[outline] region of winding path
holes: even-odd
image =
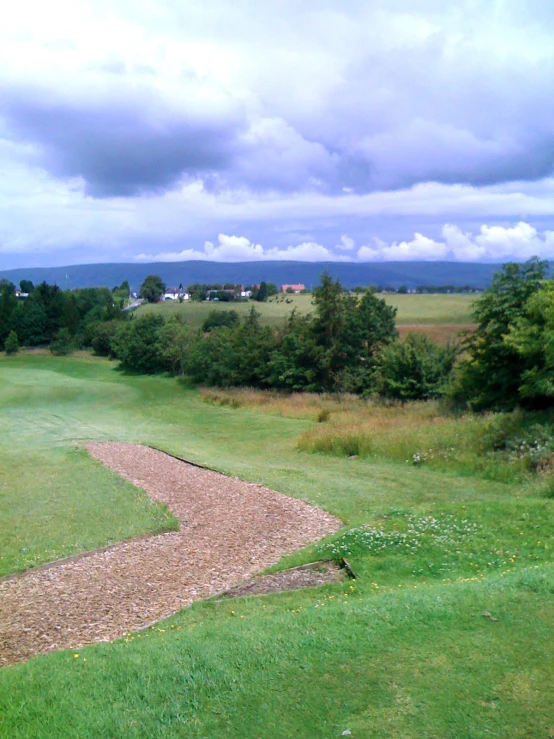
[[[101,552],[93,553],[0,582],[0,664],[10,664],[57,649],[74,648],[93,642],[112,640],[167,616],[195,601],[225,590],[278,561],[282,556],[337,530],[342,525],[338,519],[315,507],[263,487],[190,465],[148,447],[110,442],[86,445],[91,455],[135,485],[144,489],[152,499],[165,503],[180,522],[179,532],[156,535],[121,543]]]

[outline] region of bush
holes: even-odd
[[[113,342],[118,329],[122,324],[116,320],[94,323],[90,331],[90,343],[95,353],[100,356],[110,356],[113,352]]]
[[[192,327],[185,322],[181,316],[174,316],[164,325],[160,329],[158,333],[158,341],[159,359],[161,367],[166,370],[175,374],[182,374],[189,354],[193,345],[203,337],[199,334],[198,330]]]
[[[50,346],[50,351],[55,355],[60,356],[64,356],[69,354],[73,351],[75,347],[73,338],[70,332],[67,328],[62,328],[57,333]]]
[[[128,368],[147,373],[152,373],[164,369],[159,344],[159,331],[165,323],[163,317],[155,314],[146,314],[122,324],[116,332],[111,343],[116,357]]]
[[[19,350],[19,345],[18,338],[16,332],[12,330],[9,334],[5,342],[5,351],[7,355],[11,355],[16,354]]]
[[[240,386],[264,387],[268,385],[269,361],[276,342],[273,332],[269,328],[260,326],[258,313],[253,309],[243,323],[231,328],[223,327],[210,333],[205,337],[201,334],[190,344],[188,353],[183,362],[183,370],[194,382],[223,387]]]
[[[396,342],[382,348],[378,361],[377,384],[379,394],[383,397],[404,402],[412,400],[425,400],[439,397],[443,394],[458,355],[458,348],[452,345],[439,345],[424,335],[409,334],[403,342]]]
[[[214,328],[227,327],[232,327],[238,325],[240,322],[239,314],[234,310],[217,310],[213,309],[207,316],[202,325],[202,331],[207,332]]]

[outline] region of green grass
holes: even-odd
[[[414,294],[398,295],[391,294],[383,296],[388,304],[395,306],[398,310],[396,319],[398,324],[459,324],[463,325],[473,323],[472,306],[476,296],[465,294],[452,294],[418,295]]]
[[[74,443],[91,438],[107,438],[111,434],[77,423],[71,409],[77,406],[89,409],[89,418],[93,415],[95,404],[109,403],[113,390],[101,384],[80,381],[49,370],[38,372],[21,372],[20,361],[7,360],[0,363],[0,422],[3,432],[0,437],[0,576],[143,534],[176,528],[177,521],[164,507],[153,503],[147,495],[101,465]],[[42,367],[48,358],[36,358]]]
[[[278,566],[302,563],[314,557],[347,554],[359,580],[301,592],[197,604],[152,629],[113,643],[45,656],[0,671],[0,736],[13,738],[180,737],[336,737],[349,728],[353,738],[372,737],[463,739],[521,737],[548,739],[554,724],[554,571],[552,552],[554,503],[533,484],[500,482],[382,459],[349,459],[298,451],[297,439],[315,425],[312,419],[204,403],[198,393],[169,378],[126,376],[107,361],[83,357],[60,358],[23,355],[0,360],[2,455],[30,453],[51,456],[56,475],[69,474],[75,465],[112,481],[116,478],[72,449],[73,440],[89,438],[153,443],[165,450],[313,502],[340,516],[346,525],[338,535],[289,557]],[[33,470],[36,505],[49,468]],[[56,545],[62,548],[71,542],[61,526]],[[16,418],[36,418],[36,423],[13,423]]]
[[[137,313],[153,312],[160,313],[167,318],[173,315],[183,315],[191,325],[200,326],[210,311],[216,308],[224,310],[233,309],[243,316],[247,314],[253,306],[262,314],[263,320],[267,325],[280,326],[287,315],[295,308],[302,315],[313,311],[312,295],[291,295],[285,297],[291,302],[287,303],[281,298],[274,297],[264,304],[253,301],[232,303],[219,303],[186,301],[182,303],[170,301],[153,305],[149,304],[141,306]],[[397,323],[412,325],[434,325],[443,324],[466,325],[472,323],[471,306],[475,298],[471,295],[399,295],[387,294],[381,296],[390,304],[398,308]]]
[[[44,563],[147,533],[175,529],[178,523],[169,512],[159,505],[152,503],[148,496],[90,458],[84,450],[67,448],[29,449],[22,451],[11,451],[2,445],[0,452],[0,576],[19,571]]]

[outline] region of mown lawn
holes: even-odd
[[[302,315],[313,311],[312,295],[291,295],[283,297],[273,297],[265,303],[258,303],[254,301],[231,303],[216,303],[187,301],[182,303],[170,301],[153,305],[143,305],[137,313],[156,312],[168,317],[182,314],[191,325],[199,326],[213,308],[225,310],[234,309],[241,315],[246,315],[253,306],[262,314],[262,320],[269,325],[277,326],[282,324],[283,320],[294,308]],[[475,297],[471,295],[460,294],[444,295],[405,295],[383,294],[385,301],[398,309],[396,320],[398,324],[417,325],[421,324],[434,326],[442,324],[457,326],[472,324],[471,307]]]
[[[31,355],[0,360],[2,459],[17,455],[5,474],[26,477],[20,469],[27,453],[42,455],[46,463],[36,465],[27,503],[18,511],[2,486],[3,531],[17,518],[25,536],[24,508],[41,507],[48,474],[75,479],[73,498],[92,499],[74,515],[82,531],[91,523],[90,509],[104,494],[95,490],[101,477],[107,489],[120,486],[127,520],[138,528],[150,526],[126,486],[73,448],[73,439],[112,439],[151,443],[173,453],[311,501],[342,517],[346,527],[338,536],[290,557],[282,566],[321,556],[346,554],[359,577],[357,581],[294,593],[198,604],[150,630],[113,643],[53,654],[0,671],[0,737],[39,737],[337,737],[349,728],[352,737],[444,738],[519,737],[546,739],[554,734],[554,631],[553,500],[543,496],[532,482],[511,484],[387,461],[342,458],[299,451],[296,440],[314,424],[312,420],[206,404],[196,392],[169,378],[126,376],[105,360]],[[65,526],[52,527],[59,552],[71,545]],[[13,568],[22,566],[14,546],[8,543]],[[32,532],[36,518],[30,517],[27,531]]]

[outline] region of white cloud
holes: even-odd
[[[415,233],[413,238],[410,242],[403,241],[399,243],[394,242],[390,245],[376,238],[373,246],[362,246],[358,251],[357,256],[360,261],[413,261],[422,260],[427,261],[442,260],[446,258],[448,250],[445,244],[426,237],[419,233]]]
[[[525,222],[520,222],[510,228],[503,228],[499,226],[482,226],[478,235],[475,240],[477,244],[484,249],[490,259],[503,259],[517,254],[519,259],[527,259],[535,255],[554,257],[554,231],[548,230],[539,235],[535,228]]]
[[[476,237],[454,225],[446,224],[441,231],[443,240],[439,241],[426,237],[419,233],[415,234],[413,240],[389,244],[375,238],[372,244],[360,248],[357,253],[359,261],[417,261],[450,260],[463,262],[472,261],[495,262],[505,260],[523,261],[533,256],[549,259],[554,258],[554,231],[546,230],[540,234],[533,226],[521,221],[514,226],[508,227],[482,225]]]
[[[142,253],[134,257],[136,261],[150,262],[161,261],[169,262],[174,261],[197,260],[205,260],[223,262],[237,262],[271,260],[288,261],[352,261],[351,258],[336,255],[322,245],[315,242],[304,242],[296,246],[289,246],[283,250],[276,247],[265,249],[259,244],[254,244],[247,237],[219,234],[217,247],[211,241],[206,241],[204,245],[204,251],[189,249],[176,252]]]
[[[218,246],[214,246],[210,241],[205,242],[205,250],[209,258],[215,261],[251,261],[263,258],[264,254],[264,248],[259,244],[255,244],[251,242],[246,237],[231,236],[224,234],[219,234],[218,239]]]
[[[268,250],[265,254],[266,259],[305,261],[351,261],[350,259],[337,256],[321,244],[314,242],[304,242],[297,246],[290,246],[282,250],[275,248]]]

